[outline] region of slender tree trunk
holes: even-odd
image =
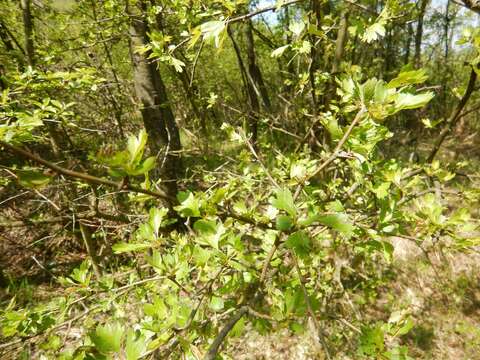
[[[444,60],[443,58],[445,70],[443,73],[442,84],[442,109],[443,107],[442,113],[446,114],[448,110],[448,106],[447,104],[448,100],[447,81],[448,83],[449,73],[448,69],[449,67],[448,63],[449,57],[449,52],[450,44],[449,40],[450,24],[451,20],[450,15],[450,6],[451,0],[448,0],[446,5],[444,19]]]
[[[232,42],[239,66],[241,72],[242,78],[246,93],[248,97],[249,103],[248,126],[248,130],[251,137],[251,141],[254,147],[258,146],[257,145],[258,135],[258,117],[260,109],[260,104],[254,87],[248,77],[248,73],[243,61],[241,51],[235,39],[230,27],[228,27],[227,30],[229,36]]]
[[[265,85],[261,71],[256,61],[255,47],[253,33],[253,28],[252,21],[248,20],[244,27],[245,36],[246,42],[248,65],[248,73],[249,80],[254,88],[257,95],[261,99],[264,106],[267,111],[271,111],[271,104],[267,89]]]
[[[407,28],[407,39],[405,47],[404,64],[408,64],[410,60],[411,47],[413,32],[413,27],[411,23],[408,23]]]
[[[286,85],[285,86],[284,90],[287,94],[292,95],[293,86],[296,75],[294,63],[290,58],[290,56],[289,55],[288,60],[287,67],[288,81]],[[290,24],[290,15],[289,8],[288,6],[284,8],[285,14],[285,29],[284,31],[286,35],[286,40],[287,44],[291,44],[292,42],[292,38],[291,34],[289,30]],[[291,52],[292,51],[287,50],[290,54]]]
[[[27,64],[33,67],[35,63],[34,54],[33,22],[32,18],[31,9],[31,0],[21,0],[20,3],[22,11],[24,29],[25,37],[25,45]]]
[[[113,113],[118,126],[119,133],[123,140],[126,138],[123,124],[122,120],[122,116],[123,112],[121,104],[117,101],[110,87],[106,87],[108,94],[109,99],[113,109]],[[102,42],[106,57],[110,66],[110,70],[114,79],[118,92],[121,93],[121,88],[119,79],[116,72],[111,51],[108,45],[105,41],[105,38],[102,31],[98,31],[98,36]],[[93,18],[96,22],[98,19],[96,8],[96,0],[91,0]]]
[[[331,73],[331,77],[327,84],[325,93],[324,98],[324,108],[329,110],[330,103],[336,96],[336,89],[337,85],[335,77],[340,73],[340,66],[344,56],[348,33],[348,13],[347,9],[343,9],[341,13],[337,35],[335,43],[335,51],[334,56],[332,62]]]
[[[339,29],[337,35],[335,49],[335,55],[333,60],[332,69],[332,75],[337,74],[340,70],[340,65],[344,55],[346,42],[347,42],[348,28],[348,13],[345,9],[344,11],[342,11],[339,25]]]
[[[423,37],[423,32],[424,18],[426,10],[427,5],[429,0],[420,0],[420,4],[419,13],[417,21],[417,25],[415,37],[415,46],[414,63],[416,68],[420,68],[422,64],[421,63],[421,49]]]
[[[139,0],[137,5],[129,9],[131,19],[130,34],[130,43],[133,66],[133,73],[136,95],[141,103],[141,112],[145,128],[149,136],[148,145],[152,154],[164,154],[160,161],[161,167],[157,172],[165,182],[165,190],[169,196],[175,197],[177,192],[177,179],[182,175],[183,169],[181,157],[179,153],[181,146],[179,132],[167,94],[165,86],[155,63],[149,60],[149,53],[142,53],[137,50],[144,47],[148,44],[147,34],[148,30],[146,15],[146,4],[144,0]]]

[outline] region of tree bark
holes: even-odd
[[[22,11],[24,31],[25,37],[25,47],[27,63],[28,65],[33,67],[35,65],[34,50],[33,25],[31,10],[31,4],[30,0],[21,0],[20,3]]]
[[[248,127],[248,131],[250,135],[252,144],[255,148],[257,147],[258,133],[258,115],[260,110],[260,106],[258,98],[252,83],[248,78],[248,74],[241,55],[241,51],[235,39],[232,31],[230,26],[228,26],[227,31],[230,38],[232,42],[239,66],[241,73],[245,89],[249,102]]]
[[[464,5],[471,10],[479,14],[480,14],[480,0],[462,0]]]
[[[135,90],[137,98],[141,101],[141,112],[145,128],[149,136],[148,143],[150,150],[154,155],[163,153],[162,167],[157,172],[165,183],[165,191],[171,197],[175,197],[177,190],[177,181],[183,171],[182,161],[179,153],[181,146],[179,132],[163,81],[155,63],[149,60],[149,52],[142,53],[137,50],[149,44],[147,36],[148,30],[145,1],[141,0],[136,7],[128,9],[131,17],[130,32],[130,43],[133,66]]]
[[[427,5],[429,0],[420,0],[420,4],[419,13],[417,21],[417,25],[415,37],[415,46],[414,63],[416,68],[421,68],[421,49],[423,37],[423,30],[424,18],[426,10]]]
[[[244,26],[245,35],[246,41],[247,52],[248,66],[248,73],[249,79],[258,97],[260,97],[267,111],[271,111],[271,104],[267,89],[265,85],[261,71],[256,61],[255,47],[253,33],[253,27],[252,22],[250,18]]]
[[[407,39],[405,47],[404,64],[408,64],[410,60],[411,49],[411,45],[413,33],[413,27],[411,23],[408,23],[407,28]]]

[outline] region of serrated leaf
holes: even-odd
[[[273,199],[272,198],[271,204],[277,209],[286,211],[290,216],[295,217],[296,215],[296,208],[294,204],[293,196],[288,188],[283,188],[277,190],[275,195],[277,196]]]
[[[391,80],[387,85],[388,88],[396,88],[407,85],[419,84],[425,82],[428,78],[424,69],[417,70],[409,71],[404,71],[400,72],[397,77]]]
[[[385,28],[383,22],[377,22],[369,26],[365,31],[365,32],[362,37],[362,40],[368,43],[370,43],[377,40],[381,37],[385,36],[386,29]]]
[[[310,250],[310,246],[311,242],[309,236],[303,231],[297,231],[289,236],[286,241],[285,244],[287,247],[295,251],[296,254],[300,256],[306,256]]]
[[[144,353],[147,349],[147,343],[146,338],[143,334],[137,333],[133,330],[129,330],[126,337],[125,350],[126,360],[136,360],[141,358]]]
[[[204,234],[215,234],[217,230],[217,222],[213,221],[201,219],[195,222],[193,228],[197,231]]]
[[[297,37],[299,37],[305,28],[305,23],[303,22],[295,22],[291,24],[290,23],[289,30]]]
[[[415,109],[423,106],[427,104],[434,96],[434,92],[428,92],[416,95],[408,93],[398,93],[395,99],[395,111],[410,109]]]
[[[104,354],[106,354],[119,351],[121,346],[122,339],[124,331],[123,327],[118,323],[112,323],[103,326],[99,324],[94,332],[90,332],[89,336],[98,351]]]
[[[177,198],[181,204],[173,208],[177,211],[182,215],[186,217],[200,217],[200,205],[199,200],[195,198],[194,194],[190,192],[178,192]]]
[[[286,215],[281,215],[277,217],[276,222],[276,226],[277,230],[283,231],[287,231],[291,229],[293,225],[293,221],[291,217]]]

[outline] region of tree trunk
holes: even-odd
[[[175,197],[177,192],[177,180],[181,175],[183,171],[182,161],[179,152],[181,148],[179,132],[167,94],[165,86],[155,63],[148,59],[149,53],[141,53],[137,50],[148,45],[148,28],[146,16],[146,5],[143,0],[138,2],[138,5],[131,9],[130,43],[133,66],[133,73],[136,95],[141,103],[141,112],[145,128],[149,136],[148,145],[153,156],[163,152],[162,167],[157,172],[165,183],[165,190],[169,196]]]
[[[410,60],[411,46],[412,39],[413,33],[413,27],[411,23],[410,22],[407,26],[407,41],[405,47],[405,53],[404,60],[404,64],[408,64]]]
[[[33,27],[33,23],[30,6],[31,4],[30,0],[21,0],[20,3],[22,11],[24,29],[25,37],[25,47],[27,62],[28,65],[33,67],[35,63],[34,54],[34,50]]]
[[[422,67],[421,66],[421,50],[423,35],[423,30],[424,18],[428,1],[429,0],[420,0],[420,6],[419,13],[417,21],[417,27],[415,37],[415,46],[414,63],[416,68]]]
[[[260,109],[260,105],[254,88],[251,81],[249,81],[248,76],[247,70],[245,66],[241,55],[241,51],[235,39],[230,27],[228,27],[227,30],[229,36],[232,42],[235,52],[241,73],[246,93],[248,97],[250,107],[248,117],[248,131],[251,137],[251,141],[254,147],[258,146],[257,145],[258,135],[258,117]]]
[[[296,73],[293,61],[290,56],[287,64],[287,73],[288,81],[283,90],[290,96],[294,94],[292,94],[294,87],[294,82],[296,78]],[[292,39],[291,32],[289,31],[290,23],[290,17],[289,8],[288,6],[284,8],[285,14],[285,25],[284,32],[286,35],[286,44],[292,44],[293,40]],[[289,55],[291,51],[287,50]]]
[[[332,71],[332,76],[338,73],[340,69],[340,65],[344,55],[348,32],[348,13],[345,9],[341,14],[341,17],[339,25],[339,29],[337,34],[335,51],[335,55],[333,60]]]
[[[265,85],[261,71],[256,61],[255,47],[254,43],[253,32],[253,26],[251,20],[248,20],[244,26],[246,42],[248,63],[248,76],[251,83],[258,97],[262,99],[263,104],[268,112],[271,110],[271,104],[267,89]]]

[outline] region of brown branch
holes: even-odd
[[[163,199],[169,201],[176,201],[176,199],[161,191],[153,191],[137,187],[130,184],[124,184],[121,182],[117,182],[110,180],[71,170],[64,168],[42,158],[23,149],[0,140],[0,145],[13,153],[42,165],[56,172],[65,176],[79,179],[92,184],[104,185],[123,190],[127,190],[133,192],[140,193]]]
[[[454,2],[457,4],[462,5],[475,12],[479,14],[480,14],[480,1],[476,0],[462,0],[462,3],[459,3],[461,2],[455,0]]]
[[[43,219],[29,219],[8,221],[0,222],[0,227],[21,227],[34,226],[44,224],[49,224],[60,223],[66,221],[73,221],[72,216],[65,215]],[[75,216],[75,220],[86,220],[94,218],[99,218],[115,222],[128,223],[130,222],[127,216],[123,215],[114,215],[96,211],[88,211],[88,212],[77,214]]]
[[[436,141],[430,154],[427,159],[427,162],[431,163],[434,159],[438,152],[441,146],[448,134],[451,130],[456,124],[464,108],[472,94],[475,88],[475,83],[477,78],[477,74],[474,68],[472,68],[470,75],[469,81],[465,93],[458,104],[448,120],[447,119],[446,124],[440,133]]]
[[[205,357],[204,356],[204,360],[214,360],[216,357],[220,347],[228,334],[233,328],[240,319],[249,312],[248,306],[243,306],[230,318],[211,344]]]

